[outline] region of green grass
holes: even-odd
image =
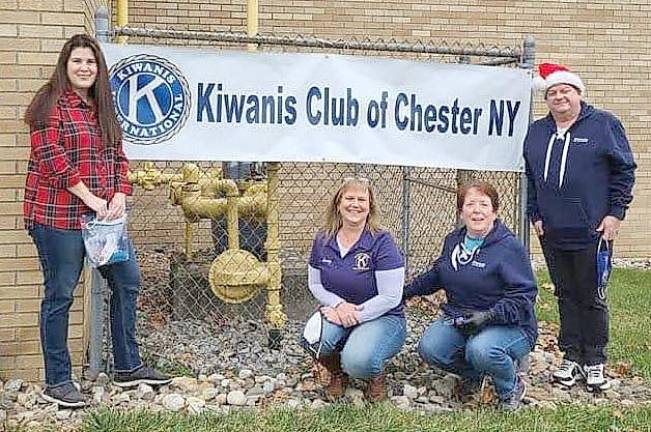
[[[223,431],[254,432],[273,431],[337,432],[343,430],[347,432],[366,432],[385,431],[389,432],[428,431],[436,432],[457,431],[500,432],[507,431],[548,432],[649,431],[651,423],[651,407],[639,408],[621,411],[611,407],[591,407],[563,406],[553,410],[542,410],[524,409],[514,414],[501,413],[495,410],[482,410],[441,415],[423,415],[419,413],[402,411],[387,403],[373,406],[336,405],[319,410],[275,410],[240,412],[224,416],[214,415],[189,416],[174,414],[161,414],[139,411],[121,413],[105,409],[94,412],[86,418],[82,428],[83,432],[180,432],[184,431],[201,432]]]
[[[642,375],[647,381],[651,382],[651,328],[651,272],[633,269],[614,269],[609,285],[608,297],[610,312],[610,328],[609,361],[613,363],[622,362],[631,364],[634,370]],[[556,299],[549,289],[541,288],[539,300],[537,306],[537,316],[540,321],[559,322]],[[549,278],[546,272],[538,272],[539,285],[549,284]]]

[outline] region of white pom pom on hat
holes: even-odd
[[[572,72],[564,65],[549,63],[543,63],[539,65],[539,75],[535,77],[532,82],[532,87],[536,90],[545,92],[552,87],[559,84],[566,84],[571,85],[578,89],[582,95],[585,91],[585,85],[579,76]]]

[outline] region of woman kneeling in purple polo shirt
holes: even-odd
[[[316,350],[309,350],[330,373],[330,382],[326,389],[326,396],[333,401],[343,396],[350,377],[369,380],[365,395],[370,401],[380,401],[386,397],[384,368],[385,362],[399,352],[406,338],[406,324],[401,300],[404,281],[404,260],[391,235],[379,227],[379,215],[373,192],[368,180],[360,178],[347,178],[333,197],[327,209],[325,228],[317,234],[313,244],[309,265],[308,282],[310,290],[321,305],[322,323],[321,338]]]
[[[405,287],[405,298],[433,293],[440,289],[446,290],[447,304],[442,305],[442,317],[429,326],[423,335],[419,347],[420,356],[430,364],[458,375],[462,378],[462,391],[467,392],[479,389],[483,375],[491,375],[502,409],[513,410],[518,408],[525,393],[525,383],[517,373],[516,363],[531,351],[537,338],[537,323],[534,310],[537,287],[526,250],[514,235],[497,217],[499,199],[495,188],[488,183],[478,182],[463,186],[457,193],[457,206],[465,226],[452,232],[446,237],[441,255],[430,270]]]

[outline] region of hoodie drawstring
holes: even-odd
[[[564,180],[565,171],[566,171],[567,154],[569,150],[569,146],[571,134],[567,130],[564,139],[564,144],[562,153],[561,158],[561,162],[559,172],[559,189],[561,188]],[[544,173],[543,178],[546,183],[549,171],[550,161],[554,144],[557,139],[562,137],[557,133],[553,133],[548,143],[546,154],[544,169]]]
[[[561,161],[559,176],[559,190],[561,189],[564,179],[566,168],[567,154],[569,150],[570,137],[571,135],[568,130],[565,134],[564,146],[562,154]]]

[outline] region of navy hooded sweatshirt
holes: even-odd
[[[447,304],[442,305],[443,313],[450,317],[457,317],[472,311],[491,311],[494,317],[489,324],[497,325],[518,326],[523,329],[532,347],[537,339],[537,321],[535,315],[534,306],[537,294],[537,286],[527,254],[522,244],[500,220],[496,220],[493,229],[485,238],[483,244],[470,255],[461,247],[466,233],[466,227],[454,231],[445,238],[442,252],[430,270],[418,277],[404,288],[404,297],[408,298],[418,295],[429,295],[443,288],[447,296]]]
[[[628,206],[632,199],[631,191],[634,183],[634,171],[636,166],[621,122],[611,114],[581,102],[581,109],[578,119],[563,135],[558,135],[555,122],[551,114],[531,124],[524,145],[524,153],[528,183],[528,214],[533,223],[542,219],[545,239],[550,245],[559,249],[570,250],[583,249],[596,241],[601,234],[595,230],[606,215],[611,215],[623,221]]]

